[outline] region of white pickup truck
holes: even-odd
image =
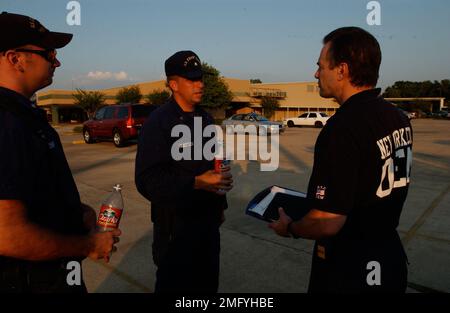
[[[322,112],[308,112],[296,117],[290,118],[283,120],[283,124],[289,126],[287,127],[302,126],[310,126],[319,127],[319,128],[324,126],[329,118],[330,118],[326,113]]]

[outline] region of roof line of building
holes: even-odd
[[[305,84],[313,84],[318,82],[316,81],[294,81],[290,82],[278,82],[256,83],[250,83],[252,87],[253,86],[261,85],[274,84],[300,84],[298,83]]]

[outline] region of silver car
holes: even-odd
[[[246,114],[236,114],[232,116],[227,119],[223,120],[222,125],[227,134],[238,133],[244,133],[264,135],[270,134],[281,133],[285,131],[285,126],[280,122],[271,121],[264,117],[255,113],[250,113]]]

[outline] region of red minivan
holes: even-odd
[[[94,117],[83,124],[83,137],[85,142],[89,144],[101,139],[108,140],[112,139],[116,147],[122,147],[125,143],[128,140],[137,138],[140,130],[144,122],[148,116],[157,106],[152,105],[134,104],[123,104],[121,105],[114,105],[102,107],[95,112]]]

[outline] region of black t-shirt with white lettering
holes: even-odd
[[[405,256],[396,230],[405,199],[407,195],[411,171],[412,151],[412,129],[408,118],[393,105],[379,96],[380,89],[362,91],[348,99],[327,122],[316,142],[313,170],[308,187],[308,195],[314,209],[348,216],[346,222],[337,235],[316,242],[314,261],[325,261],[349,267],[356,260],[363,261],[374,259],[397,258]]]
[[[360,235],[370,237],[382,235],[394,231],[398,225],[400,215],[408,190],[411,167],[412,149],[412,129],[408,118],[390,103],[378,96],[380,89],[375,89],[356,94],[345,102],[329,120],[317,139],[315,150],[314,165],[308,188],[308,196],[312,201],[314,208],[333,213],[346,215],[348,219],[344,230]]]

